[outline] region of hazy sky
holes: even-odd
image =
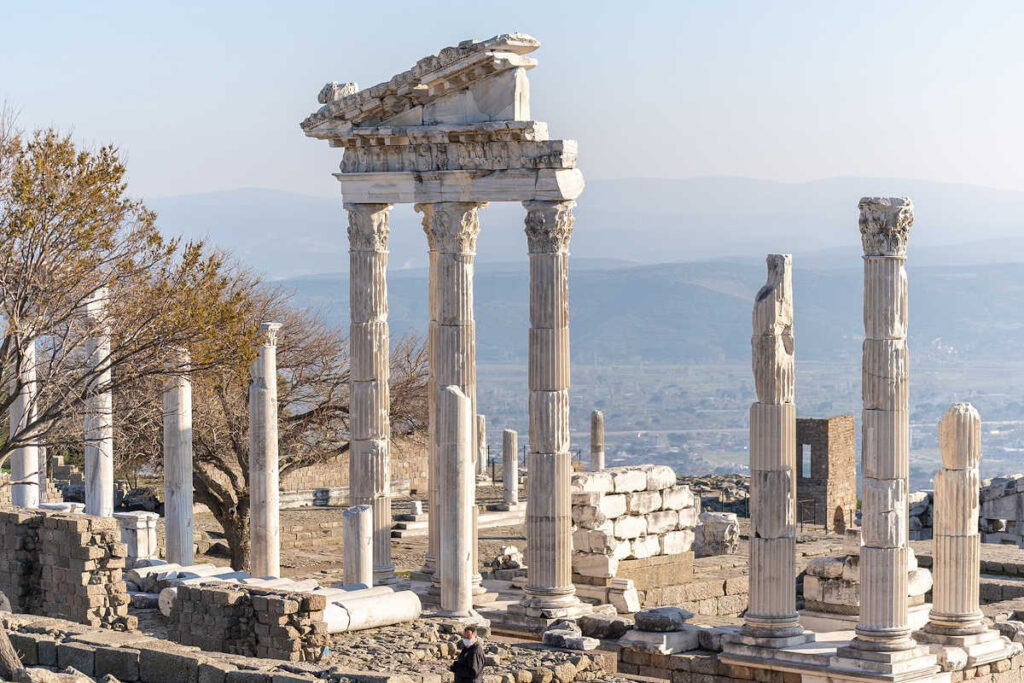
[[[303,136],[297,123],[318,106],[315,97],[324,82],[354,80],[366,88],[412,66],[417,59],[467,38],[520,30],[540,39],[539,66],[530,72],[534,118],[548,121],[553,136],[579,139],[581,167],[589,178],[733,175],[792,181],[838,176],[908,177],[1024,189],[1024,6],[1017,2],[644,2],[474,1],[460,2],[137,2],[0,3],[0,98],[19,108],[22,127],[55,125],[91,144],[114,142],[128,154],[132,190],[147,197],[257,186],[321,195],[335,195],[338,151]]]

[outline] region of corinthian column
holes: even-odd
[[[472,415],[476,415],[476,400],[475,323],[473,315],[473,271],[476,241],[479,231],[478,211],[486,204],[474,202],[441,202],[415,205],[415,209],[423,214],[422,224],[430,249],[429,307],[431,316],[428,338],[428,350],[430,370],[428,390],[429,410],[428,493],[429,497],[428,548],[424,573],[433,573],[432,581],[435,591],[440,589],[442,577],[438,575],[436,559],[440,549],[440,520],[444,517],[447,491],[443,483],[448,466],[439,460],[437,428],[439,424],[437,398],[438,388],[456,386],[470,400]],[[483,593],[481,576],[474,565],[473,570],[473,593]],[[475,472],[472,446],[469,452],[469,472]],[[473,557],[476,557],[476,538],[473,534]],[[449,453],[457,453],[458,449],[449,449]]]
[[[603,412],[595,409],[591,414],[590,447],[590,471],[600,471],[604,469],[605,465],[605,448],[604,417]]]
[[[110,368],[111,346],[109,327],[106,321],[107,289],[102,287],[85,303],[85,317],[91,332],[85,346],[92,378],[84,418],[85,514],[109,517],[113,515],[114,498],[113,434],[112,397],[110,386],[112,377]]]
[[[794,352],[792,284],[792,260],[789,254],[770,254],[767,258],[767,282],[756,295],[753,313],[752,362],[758,401],[750,409],[751,522],[749,607],[745,615],[744,634],[767,640],[761,645],[790,645],[789,639],[802,633],[795,607],[795,500],[796,411],[794,400]]]
[[[193,503],[193,487],[192,394],[191,381],[186,373],[190,362],[186,351],[178,356],[179,372],[169,379],[163,395],[163,444],[166,535],[166,561],[186,566],[194,563]]]
[[[571,576],[571,526],[569,416],[570,359],[569,344],[568,248],[574,221],[572,213],[575,201],[529,201],[523,203],[527,211],[526,224],[530,263],[529,401],[529,439],[527,525],[527,553],[528,579],[521,605],[528,616],[551,618],[571,615],[579,606]]]
[[[389,389],[389,339],[386,273],[388,256],[387,243],[389,232],[388,220],[391,204],[345,204],[349,216],[350,272],[351,405],[352,417],[349,469],[351,506],[367,505],[372,509],[373,539],[373,572],[375,584],[391,584],[397,581],[391,556],[390,525],[391,519]]]
[[[26,343],[18,367],[18,382],[12,381],[12,388],[18,390],[18,394],[10,407],[9,414],[10,438],[22,440],[29,438],[28,429],[35,419],[36,379],[36,358],[35,339]],[[14,448],[10,458],[12,491],[11,489],[12,504],[17,507],[34,508],[39,507],[41,486],[45,486],[45,476],[39,477],[39,447],[33,443]]]
[[[279,499],[277,380],[276,348],[277,334],[282,324],[269,322],[261,325],[261,341],[256,359],[252,365],[252,381],[249,394],[250,439],[249,458],[250,518],[250,542],[251,548],[250,573],[255,576],[280,576]]]
[[[914,636],[919,641],[961,648],[968,654],[968,668],[1006,657],[1003,652],[1010,643],[1005,643],[998,633],[984,625],[979,598],[980,570],[979,495],[980,483],[979,466],[981,455],[981,417],[970,403],[953,403],[938,424],[939,446],[943,464],[934,481],[934,535],[933,546],[935,551],[933,601],[928,624]]]

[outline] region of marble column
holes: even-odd
[[[85,345],[91,377],[84,418],[84,452],[85,514],[109,517],[113,515],[114,501],[113,429],[111,381],[111,344],[109,326],[106,320],[107,290],[103,288],[95,292],[85,305],[85,315],[90,334]]]
[[[177,355],[176,373],[169,378],[163,393],[163,456],[164,478],[164,510],[166,529],[165,553],[167,561],[185,566],[194,564],[193,495],[192,387],[188,373],[190,361],[187,352],[183,351]]]
[[[861,592],[859,619],[851,649],[870,659],[886,659],[872,655],[910,650],[915,646],[908,621],[908,570],[909,380],[907,337],[908,290],[905,263],[907,242],[914,216],[912,203],[908,198],[874,197],[861,199],[859,223],[864,254],[864,328],[862,390],[862,546],[860,556],[860,584],[871,588]]]
[[[568,248],[574,221],[572,213],[575,201],[524,201],[530,264],[530,320],[528,365],[530,450],[528,462],[529,482],[526,526],[528,579],[521,605],[527,616],[551,618],[570,615],[580,607],[571,577],[571,509],[570,478],[572,473],[569,434],[569,396],[570,374],[569,333]]]
[[[764,646],[785,646],[802,633],[795,604],[796,483],[795,478],[796,440],[796,408],[794,402],[794,361],[792,260],[789,254],[770,254],[767,258],[767,282],[756,294],[753,310],[752,363],[757,399],[750,409],[750,435],[749,439],[751,514],[749,605],[744,618],[743,634],[761,639]]]
[[[373,586],[374,572],[374,532],[373,511],[370,505],[357,505],[346,509],[343,514],[343,585],[347,587],[361,584],[367,588]]]
[[[472,615],[472,576],[475,572],[473,561],[473,517],[475,480],[471,458],[473,426],[473,414],[470,400],[458,386],[450,385],[440,388],[436,397],[437,415],[437,454],[445,484],[445,500],[441,506],[439,562],[441,611],[447,615],[465,617]]]
[[[473,202],[416,203],[415,209],[423,214],[422,224],[430,249],[429,303],[430,317],[428,348],[430,371],[428,386],[429,413],[430,417],[428,448],[428,494],[429,504],[427,557],[423,572],[434,574],[432,580],[435,590],[439,589],[441,578],[436,571],[436,560],[440,547],[440,520],[445,514],[443,507],[445,502],[443,473],[446,466],[438,457],[438,388],[456,385],[469,400],[471,405],[470,431],[474,431],[476,367],[475,354],[475,322],[473,312],[473,278],[476,241],[479,231],[478,211],[486,204]],[[474,566],[473,579],[474,593],[482,593],[482,578]],[[473,448],[474,440],[470,440],[470,473],[475,472]],[[474,534],[473,543],[475,557],[476,538]]]
[[[250,518],[250,541],[251,545],[250,572],[254,577],[280,576],[279,493],[277,378],[276,347],[277,337],[281,324],[269,322],[261,324],[258,355],[252,366],[252,379],[249,396],[250,439],[249,458]]]
[[[487,445],[486,422],[486,415],[476,415],[475,431],[476,445],[476,476],[487,476]]]
[[[10,474],[12,504],[17,507],[37,508],[40,502],[41,486],[45,486],[45,476],[40,477],[39,466],[40,462],[39,449],[30,435],[30,427],[35,419],[37,386],[36,377],[36,355],[35,340],[26,343],[18,363],[18,382],[12,381],[12,391],[18,391],[18,395],[12,403],[9,410],[10,439],[29,440],[34,443],[27,443],[13,450],[10,457]]]
[[[518,496],[519,479],[518,472],[518,456],[517,431],[506,429],[503,433],[503,449],[502,453],[503,459],[503,503],[511,509],[518,505],[519,501]]]
[[[604,417],[603,412],[595,409],[591,414],[590,445],[590,471],[602,471],[605,467],[605,450]]]
[[[373,509],[373,564],[374,584],[390,584],[398,582],[391,554],[391,517],[389,387],[389,335],[386,273],[387,269],[390,204],[361,204],[345,203],[349,218],[350,272],[351,405],[352,411],[349,471],[351,505],[368,505]]]
[[[980,606],[980,540],[979,523],[980,501],[981,417],[970,403],[953,403],[938,424],[939,446],[943,464],[934,480],[933,579],[933,604],[928,624],[914,636],[919,641],[961,648],[968,654],[968,668],[1002,657],[1006,646],[998,632],[986,626]]]

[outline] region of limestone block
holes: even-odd
[[[843,562],[841,577],[842,578],[848,581],[859,582],[860,578],[860,574],[859,569],[860,559],[859,555],[854,555],[850,556],[847,556]]]
[[[616,538],[630,540],[640,537],[647,533],[647,521],[645,517],[636,515],[621,517],[614,521],[614,534]]]
[[[577,552],[587,553],[591,553],[590,538],[590,530],[583,528],[578,528],[573,532],[572,539],[572,549]]]
[[[611,556],[573,552],[572,558],[572,570],[577,573],[583,576],[599,578],[611,578],[615,576],[617,572],[619,560]]]
[[[651,466],[647,473],[647,491],[660,491],[675,486],[677,481],[675,472],[670,467],[661,465]]]
[[[688,620],[693,618],[694,614],[682,608],[669,606],[649,609],[638,612],[635,616],[635,626],[637,630],[656,632],[680,631],[686,628]]]
[[[702,628],[694,625],[688,625],[685,630],[662,632],[643,631],[635,628],[628,631],[618,642],[620,648],[627,650],[634,650],[654,654],[667,655],[694,650],[700,648],[699,634]]]
[[[644,559],[659,555],[661,551],[661,544],[657,535],[648,535],[636,539],[632,541],[632,557],[639,559]]]
[[[805,575],[803,583],[803,596],[805,600],[822,601],[823,595],[822,579],[818,576],[809,573]]]
[[[638,593],[631,579],[615,579],[612,581],[625,581],[629,585],[619,586],[614,585],[608,592],[608,602],[615,607],[618,614],[628,614],[637,612],[641,609],[641,605]]]
[[[611,493],[614,489],[614,485],[611,473],[607,471],[598,471],[596,472],[582,472],[573,474],[571,481],[571,490],[573,494],[586,492],[605,493]]]
[[[821,600],[826,603],[851,607],[855,607],[859,605],[859,583],[842,579],[827,579],[821,581]]]
[[[700,524],[697,528],[694,547],[695,552],[699,557],[725,554],[737,553],[739,536],[737,516],[733,513],[713,512],[706,512],[699,516]]]
[[[664,534],[660,537],[661,549],[660,554],[665,555],[671,555],[680,554],[691,550],[694,542],[694,532],[688,529],[673,531]]]
[[[608,470],[611,474],[614,486],[615,493],[624,493],[647,490],[647,476],[645,472],[635,469],[620,469],[618,470]]]
[[[663,534],[677,529],[679,518],[678,513],[671,511],[656,511],[646,515],[648,534]]]
[[[689,487],[690,486],[672,486],[661,491],[662,501],[662,508],[668,510],[681,510],[681,509],[694,506],[694,496]]]
[[[678,511],[678,521],[677,519],[678,528],[683,529],[693,529],[697,526],[699,511],[697,507],[687,507]]]
[[[627,494],[626,497],[627,502],[626,506],[629,512],[633,514],[645,514],[662,509],[662,497],[659,491],[654,491],[646,490]]]
[[[908,596],[912,597],[923,596],[932,588],[933,582],[933,578],[930,570],[923,568],[919,568],[909,572],[908,577]]]
[[[574,496],[572,511],[573,522],[578,526],[590,529],[596,528],[612,519],[622,517],[627,512],[627,501],[624,495],[611,495],[589,494],[591,503],[583,505],[578,505]]]
[[[811,559],[807,566],[806,571],[807,575],[824,578],[840,578],[843,574],[844,564],[844,558],[830,557],[817,557]]]
[[[611,522],[607,522],[601,529],[591,530],[587,531],[588,537],[587,542],[591,552],[616,556],[621,559],[627,556],[631,550],[629,541],[620,540],[615,537],[613,529],[615,523]]]

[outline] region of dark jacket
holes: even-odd
[[[455,675],[455,683],[482,683],[485,658],[480,642],[478,640],[460,652],[450,669]]]

